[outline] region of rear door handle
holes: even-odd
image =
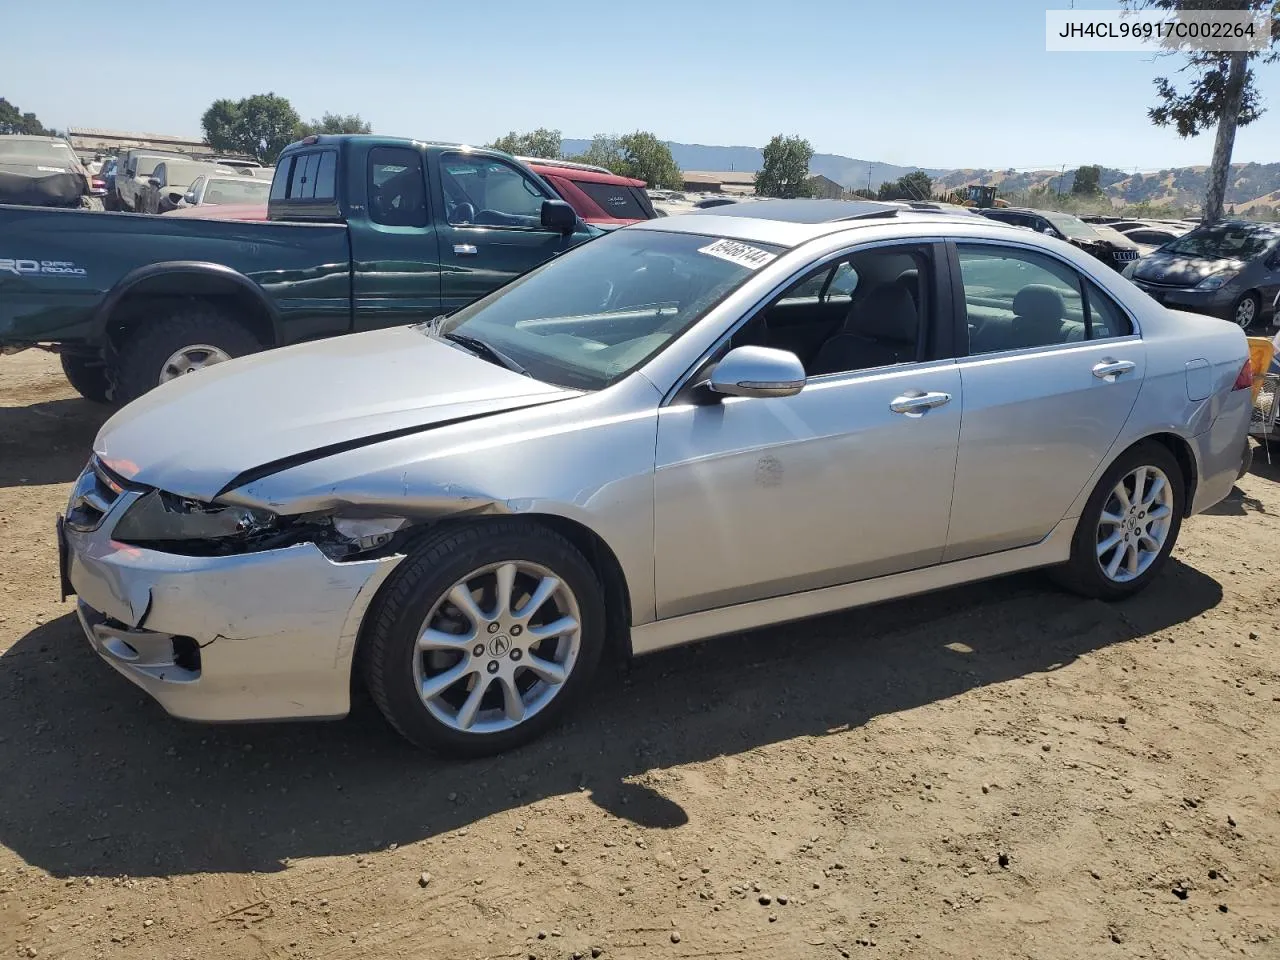
[[[922,417],[928,410],[947,404],[952,398],[950,394],[941,392],[933,392],[923,393],[916,390],[897,397],[890,402],[890,411],[916,418]]]
[[[456,255],[463,256],[473,256],[478,254],[478,249],[475,245],[469,244],[455,244],[452,249]]]
[[[1112,382],[1120,376],[1135,370],[1136,364],[1130,361],[1120,361],[1105,359],[1092,367],[1092,372],[1095,377]]]

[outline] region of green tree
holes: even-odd
[[[247,155],[269,164],[275,162],[281,151],[295,139],[300,123],[300,118],[287,99],[269,92],[234,101],[223,99],[215,101],[201,118],[207,142],[216,150]]]
[[[512,155],[536,157],[547,159],[561,159],[561,131],[555,129],[539,128],[528,132],[512,131],[492,142],[488,146]]]
[[[1264,111],[1251,61],[1272,64],[1280,60],[1280,3],[1275,0],[1121,0],[1130,9],[1154,9],[1172,12],[1248,10],[1271,19],[1270,45],[1265,51],[1225,52],[1184,51],[1185,63],[1179,70],[1188,80],[1183,87],[1164,76],[1156,78],[1157,102],[1147,113],[1156,126],[1173,126],[1180,137],[1189,138],[1216,127],[1215,144],[1209,170],[1203,213],[1204,223],[1221,219],[1237,128],[1256,121]]]
[[[564,158],[576,162],[599,166],[619,175],[626,175],[627,162],[617,137],[598,134],[593,137],[589,146],[583,153]]]
[[[811,188],[808,167],[814,151],[808,141],[798,136],[787,136],[778,134],[763,149],[763,164],[755,179],[756,195],[764,197],[793,198],[810,196]]]
[[[886,181],[879,186],[878,200],[929,200],[932,195],[932,179],[922,171],[915,171],[901,177],[895,181]]]
[[[52,131],[46,129],[32,112],[22,113],[17,106],[4,98],[0,97],[0,134],[52,135]]]
[[[617,139],[623,156],[625,171],[623,175],[643,180],[651,188],[679,189],[684,181],[667,143],[660,140],[651,132],[636,130]]]
[[[310,135],[323,134],[331,135],[342,134],[368,134],[372,132],[371,124],[363,120],[359,114],[341,115],[326,112],[319,120],[314,119],[309,123],[300,123],[294,135],[296,140]]]
[[[1078,168],[1075,173],[1071,190],[1074,195],[1095,195],[1101,192],[1100,186],[1101,170],[1100,165],[1086,165]]]
[[[877,199],[877,194],[872,190],[865,188],[859,188],[853,191],[854,195],[859,198],[869,200],[873,200]]]

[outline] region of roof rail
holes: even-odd
[[[613,175],[613,172],[601,166],[565,160],[541,158],[528,156],[516,156],[515,158],[527,164],[534,164],[587,171]]]

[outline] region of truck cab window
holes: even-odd
[[[538,184],[513,166],[493,157],[447,154],[441,157],[441,179],[449,224],[458,225],[541,229],[541,210],[543,201],[549,198]]]
[[[378,147],[369,152],[369,215],[373,222],[389,226],[424,227],[427,223],[427,212],[424,177],[421,157],[416,151],[405,148]]]

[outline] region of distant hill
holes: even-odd
[[[810,165],[810,173],[824,175],[850,189],[870,186],[873,190],[886,181],[892,181],[921,169],[933,179],[935,191],[940,192],[977,183],[995,185],[1001,193],[1023,192],[1038,187],[1069,193],[1074,180],[1074,169],[1025,171],[978,168],[944,169],[897,165],[830,154],[815,154]],[[1193,166],[1130,175],[1119,169],[1103,167],[1099,185],[1115,203],[1144,203],[1195,206],[1202,202],[1206,186],[1207,166]],[[668,143],[677,164],[682,170],[758,172],[763,164],[762,150],[758,147]],[[1280,204],[1280,163],[1264,164],[1234,164],[1225,202],[1243,212]],[[566,154],[580,153],[589,146],[589,140],[565,139],[561,150]]]

